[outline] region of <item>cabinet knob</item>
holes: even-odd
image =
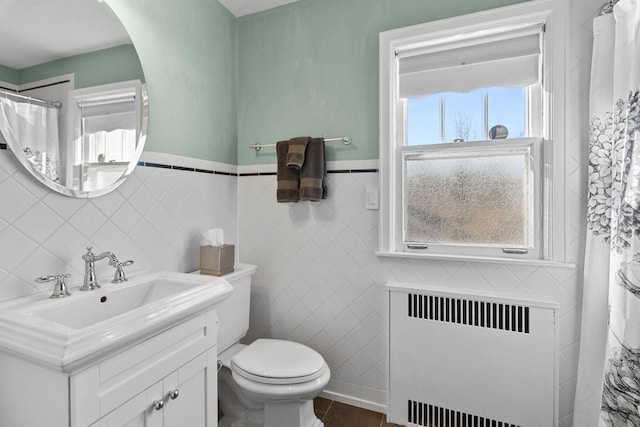
[[[155,410],[158,411],[162,410],[164,406],[164,400],[161,399],[161,400],[154,401],[152,405]]]
[[[173,400],[177,399],[179,396],[179,391],[180,390],[176,389],[169,392],[169,397]]]

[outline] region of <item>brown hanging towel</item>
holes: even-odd
[[[300,200],[320,201],[323,197],[323,193],[324,181],[326,173],[325,166],[325,146],[323,138],[312,138],[307,145],[305,160],[300,171]]]
[[[286,163],[289,168],[296,170],[300,170],[304,163],[305,159],[305,153],[308,142],[311,138],[307,136],[308,137],[296,137],[289,140],[288,150],[286,158]]]
[[[280,141],[276,143],[277,161],[277,203],[298,202],[299,198],[299,172],[288,167],[286,163],[286,159],[289,147],[289,141]]]

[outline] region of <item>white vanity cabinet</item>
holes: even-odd
[[[0,427],[120,427],[124,426],[209,427],[217,426],[217,358],[216,337],[218,325],[216,310],[212,309],[149,337],[143,337],[136,343],[86,365],[80,361],[66,373],[0,351]]]
[[[206,394],[207,372],[207,364],[205,355],[201,355],[165,378],[134,397],[92,425],[96,427],[138,427],[185,426],[207,426]]]

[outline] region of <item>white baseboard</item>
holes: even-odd
[[[333,400],[361,408],[366,409],[385,414],[387,413],[387,409],[386,405],[358,398],[327,390],[324,390],[319,396],[328,399]]]

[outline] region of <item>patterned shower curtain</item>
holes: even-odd
[[[614,13],[594,19],[594,45],[591,77],[590,110],[591,123],[589,144],[587,233],[580,355],[574,413],[574,427],[608,426],[619,427],[640,427],[640,141],[636,142],[640,135],[640,0],[621,0],[614,8]]]

